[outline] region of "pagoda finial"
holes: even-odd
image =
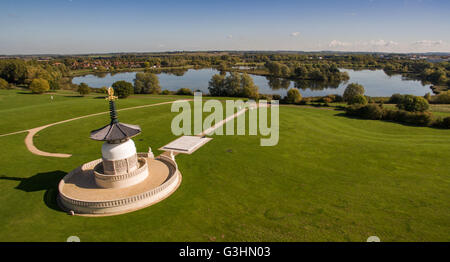
[[[106,100],[113,101],[119,98],[116,96],[114,96],[114,89],[111,87],[110,87],[107,89],[108,95],[106,98]]]
[[[108,100],[109,104],[111,122],[107,125],[102,127],[102,128],[91,131],[90,138],[94,140],[103,141],[108,141],[108,143],[121,143],[126,140],[139,134],[141,131],[140,126],[120,123],[117,117],[117,113],[116,109],[115,100],[119,98],[114,95],[114,91],[112,87],[107,88],[108,95],[105,100]]]
[[[114,89],[111,87],[110,87],[106,90],[108,91],[108,95],[106,99],[109,101],[110,109],[110,113],[111,123],[118,123],[117,114],[116,110],[115,103],[114,101],[119,98],[116,96],[114,96]]]

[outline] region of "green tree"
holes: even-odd
[[[232,96],[237,96],[240,94],[241,84],[241,76],[239,73],[233,72],[225,79],[225,84],[226,96],[229,96],[234,97]]]
[[[309,77],[309,79],[320,81],[322,81],[326,80],[326,77],[323,72],[322,72],[318,69],[314,69],[314,70],[310,72]]]
[[[281,64],[277,62],[273,62],[269,61],[265,63],[265,66],[268,70],[271,75],[276,76],[281,76]]]
[[[290,68],[286,65],[285,64],[281,64],[280,69],[280,75],[283,77],[289,77],[291,73],[291,72]]]
[[[308,70],[307,69],[304,65],[300,65],[299,67],[295,68],[294,73],[296,78],[307,78],[308,74]]]
[[[60,88],[59,82],[55,80],[49,80],[50,90],[59,90]]]
[[[47,80],[37,78],[33,80],[30,85],[30,89],[31,89],[33,93],[40,94],[41,94],[49,90],[50,88],[49,84]]]
[[[0,78],[0,89],[8,89],[9,87],[9,85],[7,81],[2,78]]]
[[[287,91],[287,96],[285,98],[285,102],[291,104],[299,103],[302,99],[302,97],[298,89],[296,88],[292,88]]]
[[[7,60],[1,61],[0,66],[0,77],[6,80],[7,82],[17,84],[24,84],[27,77],[27,68],[24,61],[16,59],[12,60]]]
[[[133,85],[129,82],[121,80],[122,81],[116,81],[116,82],[112,84],[112,87],[119,98],[125,98],[132,94],[133,94]]]
[[[80,83],[79,87],[78,85],[78,90],[77,90],[80,94],[81,95],[83,96],[90,93],[90,89],[88,85],[85,83]]]
[[[224,85],[225,79],[225,75],[220,74],[216,74],[215,73],[209,82],[208,90],[209,90],[210,95],[215,96],[224,96],[226,95],[225,84]]]
[[[27,82],[30,83],[33,79],[37,78],[49,80],[52,78],[52,75],[46,70],[40,66],[28,66],[27,69]]]
[[[137,73],[134,82],[134,93],[139,94],[159,94],[161,91],[161,89],[157,75],[156,75],[152,73]]]
[[[241,74],[233,72],[231,74],[225,77],[225,75],[219,74],[214,75],[209,82],[209,88],[210,95],[215,96],[223,96],[236,97],[236,96],[252,98],[256,99],[259,95],[258,88],[254,83],[252,77],[245,73]]]
[[[223,61],[218,65],[218,70],[221,71],[226,71],[228,69],[228,65],[227,62]]]
[[[437,69],[428,76],[428,80],[436,84],[438,84],[443,83],[447,81],[446,72],[442,69]]]
[[[429,104],[427,100],[425,98],[417,96],[409,95],[404,95],[402,99],[397,105],[398,108],[401,109],[411,112],[423,112],[428,110],[429,108]]]
[[[253,81],[253,78],[246,73],[243,73],[241,77],[241,81],[242,87],[241,96],[254,99],[258,98],[259,94],[258,90],[258,86],[255,85]]]
[[[344,101],[348,102],[354,97],[358,95],[364,95],[364,93],[365,91],[363,86],[359,84],[355,83],[350,83],[346,88],[344,92],[343,97]]]

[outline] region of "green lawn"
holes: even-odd
[[[38,95],[32,94],[28,91],[16,90],[0,90],[0,113],[2,117],[0,119],[0,135],[32,128],[59,121],[79,116],[108,111],[108,106],[104,98],[105,94],[91,94],[85,97],[81,97],[76,93],[68,91],[60,91],[53,93]],[[147,104],[158,103],[185,98],[180,96],[174,97],[147,95],[143,95],[121,101],[121,108],[129,107]]]
[[[259,147],[259,136],[217,136],[193,154],[176,156],[183,178],[181,186],[172,196],[160,203],[136,212],[118,216],[95,218],[69,216],[58,210],[54,201],[58,181],[68,172],[83,163],[100,157],[101,142],[89,140],[89,131],[104,125],[109,117],[105,114],[50,127],[41,131],[35,139],[36,146],[43,151],[74,154],[71,158],[61,159],[36,156],[28,152],[23,142],[26,133],[0,137],[3,148],[0,159],[0,241],[64,241],[68,236],[77,235],[84,241],[365,241],[368,236],[376,235],[383,241],[450,241],[450,131],[423,127],[414,127],[389,122],[354,119],[343,116],[339,111],[297,107],[280,107],[280,143],[273,147]],[[33,127],[75,116],[105,111],[107,105],[104,99],[58,96],[57,107],[47,106],[48,95],[39,96],[19,94],[15,91],[1,91],[0,96],[0,113],[14,115],[7,110],[15,110],[23,123],[17,123],[14,118],[0,118],[2,133]],[[170,113],[170,105],[158,106],[120,112],[119,119],[125,123],[139,124],[144,132],[134,139],[139,151],[146,151],[150,144],[156,153],[157,148],[175,139],[170,130],[170,124],[175,113]],[[157,103],[170,98],[159,96],[143,96],[118,101],[118,108],[141,104]]]

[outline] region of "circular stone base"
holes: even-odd
[[[146,179],[139,183],[125,188],[101,188],[95,184],[94,167],[101,162],[101,158],[85,164],[67,174],[61,181],[58,186],[59,192],[58,203],[64,210],[72,212],[77,215],[98,216],[116,215],[133,211],[152,205],[164,199],[173,193],[177,189],[181,182],[181,173],[178,171],[176,163],[171,159],[167,157],[160,157],[156,159],[147,158],[148,164],[148,175]]]

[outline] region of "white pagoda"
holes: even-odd
[[[155,159],[151,150],[147,153],[137,153],[135,145],[131,138],[141,133],[140,126],[121,123],[118,120],[113,89],[109,87],[108,94],[111,120],[109,124],[91,132],[90,138],[94,140],[103,141],[102,150],[102,158],[87,163],[70,172],[60,181],[58,202],[62,208],[72,214],[97,216],[102,215],[114,215],[128,212],[143,208],[158,202],[167,197],[177,189],[181,182],[181,174],[174,159],[163,154]]]

